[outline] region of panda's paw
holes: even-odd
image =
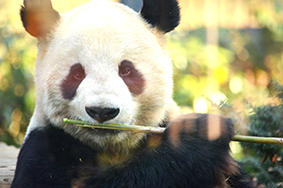
[[[191,141],[195,139],[213,142],[229,143],[232,139],[234,135],[234,128],[233,124],[230,119],[223,116],[212,114],[208,114],[193,113],[189,114],[182,115],[174,120],[170,123],[167,131],[169,135],[170,139],[173,144],[178,144],[183,137],[186,140]]]

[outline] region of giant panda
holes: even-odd
[[[142,10],[137,13],[124,5],[106,0],[93,0],[61,15],[53,8],[50,0],[25,0],[21,9],[21,17],[25,31],[38,39],[38,52],[35,72],[36,92],[37,96],[35,109],[19,154],[12,188],[76,188],[80,187],[93,188],[123,187],[136,188],[156,187],[223,188],[248,188],[252,186],[242,174],[242,170],[230,155],[229,143],[234,135],[233,123],[228,118],[211,114],[192,114],[180,115],[176,104],[172,98],[172,64],[165,46],[164,34],[172,30],[179,24],[180,16],[179,6],[177,0],[143,0]],[[163,134],[84,128],[62,122],[64,117],[94,123],[112,123],[161,127],[167,127]]]

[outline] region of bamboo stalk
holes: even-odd
[[[270,144],[283,145],[283,138],[267,137],[248,136],[239,135],[235,135],[233,139],[233,141],[246,142],[256,143],[265,144]]]
[[[96,128],[105,129],[123,130],[126,131],[143,132],[158,133],[160,133],[159,134],[164,132],[165,128],[159,127],[152,127],[133,125],[113,124],[93,124],[85,121],[73,120],[72,120],[65,118],[64,121],[65,123],[74,124],[75,124],[80,127]]]
[[[133,125],[113,124],[93,124],[89,122],[76,120],[72,120],[70,119],[64,118],[64,122],[70,124],[75,124],[80,127],[96,128],[103,129],[108,129],[121,130],[139,132],[155,133],[160,134],[164,132],[165,128],[159,127],[153,127],[143,126]],[[283,138],[265,137],[249,136],[239,135],[235,135],[233,139],[233,141],[246,142],[256,143],[265,144],[270,144],[283,145]]]

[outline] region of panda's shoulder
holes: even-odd
[[[33,129],[28,135],[22,147],[20,155],[27,157],[31,159],[35,159],[39,156],[42,158],[48,158],[48,162],[51,156],[55,159],[73,160],[79,157],[94,155],[95,151],[81,143],[81,142],[63,130],[52,125],[49,124],[43,128]]]

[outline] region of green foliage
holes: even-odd
[[[23,140],[24,134],[33,110],[35,98],[33,84],[33,77],[32,73],[34,68],[35,55],[36,51],[33,43],[25,39],[23,34],[16,33],[8,22],[10,21],[2,22],[0,20],[0,105],[1,103],[0,112],[0,142],[3,141],[9,144],[20,146]]]
[[[259,184],[264,184],[268,187],[283,187],[283,149],[282,145],[255,144],[245,143],[241,143],[246,155],[246,156],[250,156],[244,159],[244,165],[246,169],[252,176],[256,176]],[[250,124],[249,135],[253,136],[276,137],[283,137],[283,102],[281,97],[276,104],[270,104],[252,107],[252,113],[250,117]],[[282,86],[275,84],[272,88],[276,89],[270,93],[276,94],[282,97]]]
[[[204,27],[193,31],[174,32],[169,35],[168,40],[168,45],[174,65],[174,73],[175,87],[174,100],[181,106],[191,106],[193,111],[202,112],[209,112],[211,106],[211,102],[216,103],[225,100],[233,101],[237,100],[240,101],[244,99],[250,98],[257,102],[262,102],[268,93],[267,88],[270,76],[264,63],[265,59],[269,54],[265,50],[273,47],[269,44],[265,44],[261,41],[261,37],[266,37],[263,29],[243,30],[231,30],[223,28],[218,28],[219,38],[219,44],[207,44],[206,39],[207,31]]]
[[[229,75],[231,63],[235,60],[235,53],[230,49],[213,45],[207,45],[205,41],[205,29],[202,28],[194,31],[184,32],[186,31],[172,33],[168,38],[168,45],[174,64],[175,70],[174,79],[176,84],[174,98],[177,103],[182,106],[192,106],[195,111],[198,107],[201,112],[207,112],[209,105],[206,99],[217,100],[226,100],[229,92],[229,83],[232,76]],[[206,108],[200,109],[201,106]],[[204,100],[204,104],[200,102]],[[225,33],[227,31],[221,30]]]

